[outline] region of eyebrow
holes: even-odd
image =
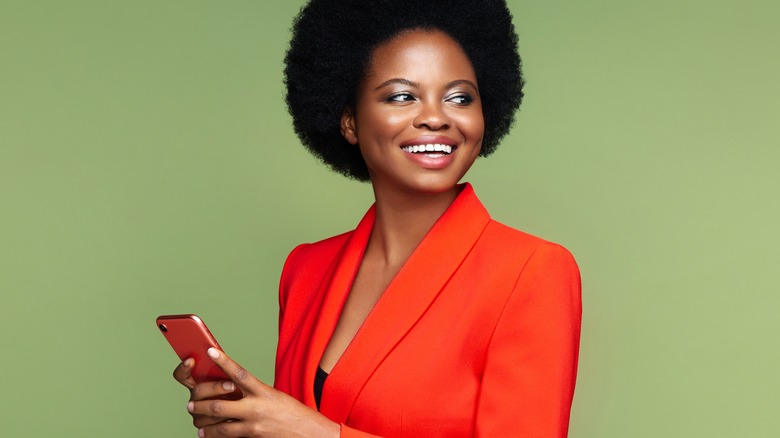
[[[447,84],[445,88],[450,88],[454,87],[458,85],[466,85],[471,87],[478,92],[479,90],[477,86],[469,80],[461,79],[460,80],[456,80],[451,82]]]
[[[387,86],[394,84],[399,84],[408,86],[416,88],[420,88],[420,84],[403,78],[393,78],[384,82],[375,88],[374,91],[376,91]],[[463,79],[459,79],[448,83],[444,88],[450,88],[454,87],[458,85],[466,85],[471,87],[478,92],[479,90],[477,86],[472,82],[468,80]]]
[[[394,84],[398,84],[405,85],[416,88],[419,88],[419,83],[411,81],[407,79],[399,78],[394,78],[384,82],[375,88],[374,91],[376,91],[387,86]]]

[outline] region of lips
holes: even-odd
[[[448,167],[454,160],[454,152],[456,151],[458,142],[446,136],[435,136],[427,135],[411,139],[401,143],[401,149],[409,159],[422,168],[434,170]]]
[[[438,156],[451,154],[457,147],[458,142],[448,137],[440,135],[423,135],[403,142],[400,146],[403,151],[412,154],[419,154],[434,155]]]

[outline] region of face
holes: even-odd
[[[367,76],[359,86],[355,108],[346,109],[341,121],[342,134],[350,143],[359,147],[369,169],[371,181],[377,194],[386,190],[433,194],[452,191],[476,159],[480,151],[484,128],[482,109],[476,77],[471,63],[464,51],[451,37],[441,31],[410,31],[401,34],[376,48],[372,56]]]

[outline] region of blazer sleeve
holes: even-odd
[[[495,328],[488,348],[481,390],[477,405],[475,437],[505,436],[509,431],[514,436],[533,438],[566,437],[576,376],[581,320],[581,285],[578,267],[572,256],[565,248],[553,243],[543,243],[530,257],[522,269]]]

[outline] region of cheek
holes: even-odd
[[[392,111],[381,112],[377,111],[365,114],[361,119],[358,128],[358,137],[359,143],[376,144],[380,144],[393,141],[404,129],[409,123],[409,117],[402,112]]]
[[[484,119],[482,114],[481,107],[468,114],[464,114],[462,118],[458,121],[458,125],[461,131],[466,138],[467,142],[480,143],[480,145],[484,134]]]

